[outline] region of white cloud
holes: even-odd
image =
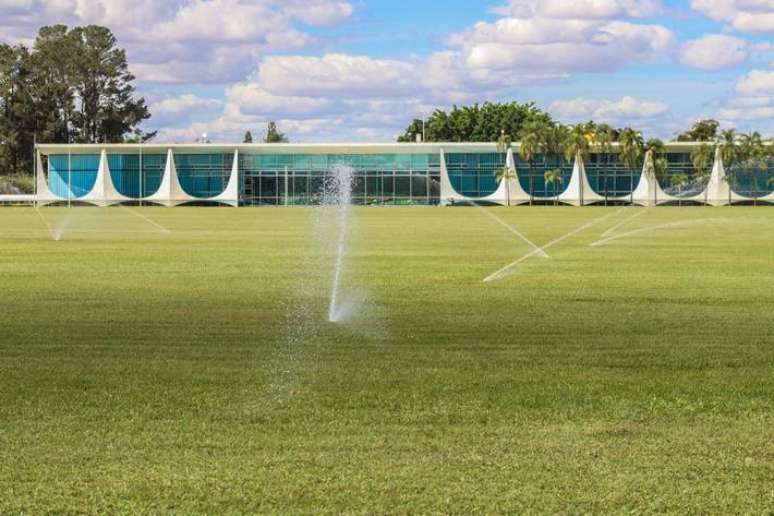
[[[448,37],[448,48],[425,56],[411,56],[401,60],[340,53],[317,55],[269,55],[261,58],[253,74],[227,89],[225,108],[206,126],[207,133],[236,138],[248,128],[260,127],[269,119],[277,118],[288,132],[300,131],[294,138],[312,137],[322,140],[383,137],[393,139],[411,118],[429,112],[425,105],[441,106],[504,97],[518,85],[567,80],[575,73],[617,70],[629,64],[657,59],[668,52],[674,41],[673,33],[659,25],[638,24],[617,18],[649,16],[663,9],[659,0],[585,0],[581,6],[561,1],[524,0],[512,2],[500,12],[507,14],[492,23],[479,22],[465,32]],[[618,101],[601,102],[586,108],[606,118],[657,116],[668,109],[662,104],[625,98]],[[168,73],[169,68],[159,64],[154,72]],[[197,125],[192,134],[206,130]]]
[[[164,117],[177,117],[194,111],[215,109],[222,106],[222,101],[215,99],[209,99],[190,94],[183,94],[178,96],[165,98],[153,103],[151,106],[155,116]]]
[[[609,6],[609,10],[598,10],[599,16],[580,16],[575,7],[560,8],[559,3],[553,12],[552,3],[544,4],[533,2],[523,5],[515,1],[508,8],[509,15],[492,22],[479,22],[466,32],[456,34],[449,38],[449,44],[460,48],[462,58],[473,74],[490,75],[492,71],[508,70],[508,77],[515,78],[522,74],[557,75],[585,72],[615,71],[631,63],[651,61],[665,54],[673,45],[674,35],[661,25],[636,24],[620,20],[607,20],[616,12],[628,12],[619,2],[606,0],[599,3]],[[631,1],[631,7],[636,7],[639,3]]]
[[[757,70],[753,70],[738,81],[736,87],[736,92],[742,96],[774,96],[774,71]]]
[[[237,83],[226,91],[229,101],[240,108],[240,112],[252,115],[267,116],[274,115],[291,116],[295,115],[306,116],[312,116],[330,112],[336,107],[337,102],[331,99],[299,96],[277,95],[270,93],[254,82]]]
[[[304,26],[330,26],[347,20],[353,14],[353,4],[342,0],[0,0],[0,33],[5,41],[29,43],[40,25],[59,23],[71,25],[100,24],[113,29],[122,47],[126,48],[134,70],[139,79],[146,82],[182,83],[193,82],[231,82],[244,78],[246,70],[252,70],[260,57],[268,51],[285,51],[309,47],[320,42],[320,38],[304,30]]]
[[[714,20],[727,23],[731,29],[743,32],[759,33],[774,32],[774,0],[691,0],[690,4],[692,8],[705,14]]]
[[[684,44],[680,52],[680,61],[685,65],[704,70],[718,70],[741,64],[749,58],[749,45],[744,39],[718,34],[711,34],[698,39],[689,41]]]
[[[652,118],[666,113],[670,109],[666,104],[656,101],[639,100],[626,96],[618,100],[601,100],[580,98],[556,101],[551,104],[549,111],[561,118],[576,120],[593,119],[599,121],[620,121]]]
[[[257,76],[258,82],[269,92],[276,95],[307,96],[315,97],[326,96],[334,97],[342,95],[359,98],[392,97],[409,95],[415,91],[416,67],[411,63],[397,60],[375,59],[365,56],[356,56],[345,54],[327,54],[321,57],[283,56],[270,56],[261,63]]]
[[[736,96],[727,101],[715,114],[716,118],[722,122],[724,126],[733,127],[743,130],[757,130],[770,134],[774,132],[774,71],[760,70],[752,70],[737,81],[735,90]]]
[[[607,19],[625,17],[642,18],[660,13],[663,8],[660,0],[575,0],[571,1],[563,0],[511,0],[509,4],[492,9],[493,12],[507,16],[523,18],[535,16],[563,19]]]

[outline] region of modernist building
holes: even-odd
[[[270,205],[275,206],[319,204],[325,176],[338,165],[349,166],[354,172],[353,203],[364,205],[444,205],[466,203],[497,204],[518,204],[556,202],[573,205],[609,203],[631,203],[641,205],[695,203],[716,205],[753,202],[774,202],[774,166],[767,171],[736,170],[728,175],[718,153],[708,179],[685,184],[685,177],[692,177],[691,151],[696,144],[682,143],[667,145],[667,171],[656,178],[651,157],[647,156],[641,170],[629,170],[619,161],[616,147],[609,154],[593,154],[587,159],[568,162],[561,158],[536,156],[529,164],[520,157],[518,142],[507,152],[498,152],[495,144],[452,143],[418,144],[325,144],[163,145],[159,144],[83,145],[38,145],[36,155],[37,203],[89,203],[103,206],[122,203],[138,203],[170,206],[185,204],[222,204],[236,206]],[[517,178],[497,184],[494,172],[506,166],[515,171]],[[546,183],[545,171],[560,169],[562,181]]]

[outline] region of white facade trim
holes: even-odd
[[[236,207],[239,203],[239,151],[237,148],[234,153],[232,169],[226,186],[223,192],[218,195],[205,199],[210,202],[218,202]]]
[[[40,150],[36,151],[37,160],[36,171],[36,193],[37,203],[40,205],[45,205],[64,200],[66,200],[56,195],[50,190],[46,173],[43,168]]]

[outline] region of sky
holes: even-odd
[[[0,41],[30,44],[40,26],[60,23],[68,25],[100,24],[111,28],[126,51],[139,93],[147,99],[154,117],[143,125],[145,130],[158,130],[157,142],[191,142],[205,132],[213,142],[241,141],[246,129],[259,139],[271,119],[295,142],[393,142],[413,118],[427,117],[435,109],[486,101],[533,102],[567,124],[589,120],[639,128],[648,137],[671,138],[697,120],[712,117],[726,127],[774,135],[774,0],[151,0],[0,0]]]

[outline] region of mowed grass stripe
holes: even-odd
[[[500,228],[471,209],[355,208],[353,238],[344,278],[345,290],[363,300],[353,320],[341,325],[325,323],[332,258],[315,237],[314,209],[132,208],[173,231],[163,235],[123,209],[80,211],[71,219],[74,233],[52,241],[32,208],[0,209],[0,496],[0,513],[405,513],[624,512],[767,513],[774,505],[774,457],[769,451],[774,435],[774,268],[773,211],[766,207],[654,208],[613,234],[667,224],[681,225],[619,239],[612,245],[589,247],[613,222],[618,208],[513,207],[491,210],[537,242],[549,242],[604,215],[611,218],[554,247],[551,261],[525,261],[523,275],[485,285],[480,278],[520,255]],[[53,226],[71,213],[64,208],[40,208]],[[716,226],[682,222],[704,218],[729,219]]]

